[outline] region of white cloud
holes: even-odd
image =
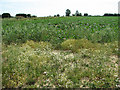
[[[76,9],[77,10],[83,14],[86,13],[93,15],[102,15],[107,12],[110,13],[117,13],[118,11],[118,4],[119,0],[0,0],[0,5],[2,5],[2,10],[0,10],[0,13],[7,12],[9,12],[14,15],[17,13],[29,13],[34,14],[38,16],[45,16],[52,15],[56,14],[65,15],[65,11],[66,9],[70,9],[71,10],[71,14],[75,13]]]
[[[1,0],[0,2],[39,2],[41,0]]]

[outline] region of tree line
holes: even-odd
[[[106,13],[102,16],[120,16],[120,14],[114,13],[115,14],[110,13]],[[82,16],[82,13],[79,13],[79,11],[77,9],[74,15],[73,13],[72,16]],[[70,16],[71,12],[68,8],[66,11],[66,16]],[[90,16],[92,15],[88,15],[88,13],[84,13],[83,17],[84,16]],[[96,15],[99,16],[101,15]]]
[[[31,14],[16,14],[15,17],[18,18],[23,18],[21,17],[27,18],[36,17],[38,16],[32,15],[31,17]],[[3,13],[1,17],[4,18],[11,18],[14,17],[10,15],[10,13]]]
[[[38,16],[32,15],[31,17],[31,14],[16,14],[15,17],[18,18],[23,18],[21,17],[27,18],[36,17]],[[92,16],[87,14],[89,13],[84,13],[84,15],[81,15],[83,14],[78,12],[80,11],[76,10],[75,14],[71,14],[73,15],[71,16]],[[0,16],[3,18],[12,18],[14,16],[12,16],[8,13],[4,13]],[[120,14],[115,13],[115,14],[110,13],[106,13],[102,16],[120,16]],[[70,16],[71,12],[70,8],[69,10],[68,8],[65,13],[67,15],[65,16]],[[55,17],[60,17],[60,15],[58,14],[56,15],[53,16]],[[98,16],[99,16],[99,15],[98,14]]]
[[[120,14],[115,14],[117,13],[114,14],[110,13],[106,13],[102,16],[120,16]]]

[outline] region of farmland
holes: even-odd
[[[117,87],[118,83],[118,55],[117,57],[118,51],[118,17],[55,17],[57,18],[49,17],[44,17],[42,18],[32,18],[14,19],[16,18],[8,19],[3,19],[2,22],[2,56],[3,60],[2,67],[2,80],[3,88],[7,87],[8,88],[14,87],[15,88],[57,88],[61,87],[68,88],[113,88]]]

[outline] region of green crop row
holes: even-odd
[[[21,20],[11,19],[5,19],[2,21],[3,23],[2,27],[3,25],[2,35],[3,43],[7,44],[14,43],[23,43],[27,41],[27,40],[42,41],[47,41],[55,45],[55,46],[60,44],[62,42],[67,39],[80,39],[84,38],[89,40],[93,42],[103,43],[107,42],[116,41],[118,40],[118,19],[117,17],[60,17],[58,18],[53,18],[43,19],[39,18],[35,19],[25,19]]]

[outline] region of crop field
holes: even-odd
[[[16,18],[4,19],[2,21],[2,62],[2,84],[3,88],[63,88],[115,88],[119,85],[118,70],[118,17],[54,17],[42,17],[40,18],[32,18],[14,19]]]

